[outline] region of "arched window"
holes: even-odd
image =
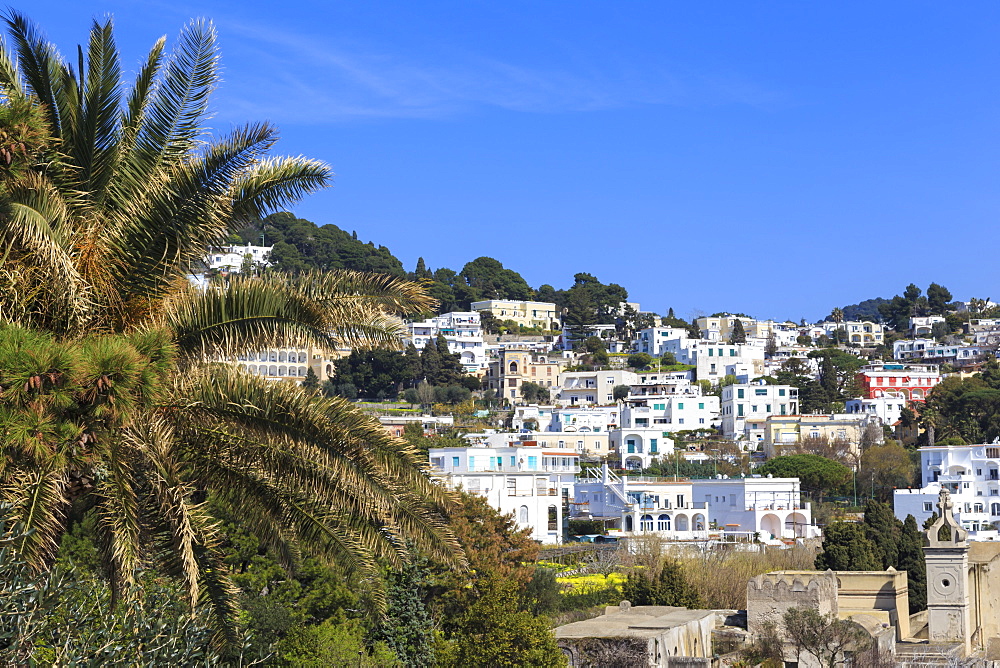
[[[286,362],[287,360],[287,353],[284,351],[279,351],[278,356],[278,361],[281,362]]]
[[[277,365],[270,365],[268,368],[268,375],[272,376],[276,376],[278,372],[278,368]]]
[[[303,352],[299,352],[298,357],[298,361],[301,365],[301,363],[305,363],[307,360],[307,353]]]
[[[249,364],[247,368],[248,371],[255,374],[257,371],[257,365],[255,364]]]
[[[522,505],[519,510],[519,523],[523,525],[527,525],[529,520],[528,519],[528,508],[526,505]]]
[[[304,366],[299,368],[299,375],[300,377],[304,377],[307,375],[308,371],[307,367],[304,367]]]
[[[651,515],[643,515],[640,520],[640,531],[653,531],[653,519]]]
[[[670,531],[670,519],[669,515],[665,514],[661,514],[658,518],[657,525],[657,531]]]
[[[518,373],[518,367],[517,362],[512,361],[509,365],[509,372],[510,374],[514,374]]]
[[[282,376],[286,376],[287,374],[287,367],[283,365],[282,365],[278,367],[278,374],[276,375]]]

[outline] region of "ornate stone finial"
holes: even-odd
[[[953,513],[954,504],[947,489],[943,487],[939,492],[938,509],[939,518],[927,530],[925,534],[927,546],[937,547],[957,545],[965,545],[968,533],[955,519]],[[946,526],[950,529],[950,538],[946,540],[939,539],[941,529]]]

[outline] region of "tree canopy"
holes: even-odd
[[[799,479],[802,489],[810,493],[821,496],[834,490],[852,478],[851,469],[840,463],[815,454],[797,454],[773,457],[756,470],[763,475],[771,474],[775,477],[794,477]]]

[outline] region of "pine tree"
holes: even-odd
[[[913,515],[908,515],[904,521],[899,544],[897,570],[906,571],[908,576],[909,600],[909,607],[911,615],[926,608],[926,566],[923,548],[923,534],[919,529]]]
[[[877,500],[872,499],[865,504],[864,519],[865,535],[876,545],[876,556],[881,562],[882,568],[897,567],[899,558],[899,551],[902,528],[902,524],[894,515],[888,505]]]

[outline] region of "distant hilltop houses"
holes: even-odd
[[[895,514],[927,521],[942,488],[954,495],[956,517],[973,541],[1000,540],[1000,451],[996,445],[935,444],[920,416],[931,392],[949,377],[968,378],[996,359],[1000,340],[1000,308],[987,298],[954,303],[940,285],[923,296],[909,287],[904,296],[837,309],[820,322],[764,320],[733,312],[685,319],[643,311],[620,286],[606,286],[584,273],[569,291],[549,291],[557,300],[514,298],[468,299],[463,307],[405,319],[402,351],[268,349],[231,361],[273,381],[314,382],[326,392],[414,407],[411,414],[379,413],[391,433],[452,434],[448,447],[430,448],[431,472],[442,484],[482,496],[542,543],[563,543],[569,520],[595,521],[616,538],[656,535],[672,540],[744,539],[785,544],[821,534],[797,480],[753,475],[753,468],[774,457],[811,452],[843,463],[857,473],[867,449],[895,441],[920,446],[920,478],[895,490]],[[199,284],[244,271],[282,270],[272,260],[273,246],[246,244],[215,248],[191,279]],[[417,275],[445,305],[453,294],[475,295],[491,272],[517,283],[500,264],[481,257],[456,275],[418,267]],[[707,465],[744,462],[741,478],[679,476],[679,462]],[[473,426],[454,409],[463,400],[476,400]],[[664,477],[664,462],[674,462],[675,475]]]

